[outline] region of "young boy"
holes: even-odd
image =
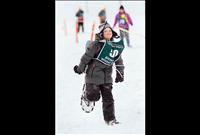
[[[114,103],[114,99],[112,93],[112,86],[113,82],[112,75],[112,70],[114,63],[116,67],[116,77],[115,81],[116,83],[125,81],[124,80],[124,68],[123,61],[121,55],[122,52],[124,48],[123,42],[120,44],[116,45],[112,42],[114,38],[117,38],[118,36],[116,32],[112,30],[111,26],[107,23],[105,23],[100,30],[101,31],[97,34],[99,38],[92,42],[90,44],[87,48],[86,51],[82,57],[79,65],[74,66],[74,72],[78,74],[79,74],[83,73],[86,69],[85,81],[86,85],[86,90],[84,96],[84,98],[88,101],[95,102],[99,100],[101,95],[102,96],[103,106],[102,105],[104,119],[106,123],[106,124],[110,125],[119,124],[119,123],[116,119],[115,114]],[[105,50],[106,46],[108,48]],[[87,70],[86,68],[87,65]]]

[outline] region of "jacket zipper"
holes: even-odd
[[[95,64],[93,64],[92,69],[91,78],[93,76],[93,72],[95,67]]]
[[[104,72],[104,83],[106,83],[106,71],[105,73],[106,69],[105,67]]]

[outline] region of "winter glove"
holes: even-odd
[[[78,65],[74,66],[74,72],[78,74],[81,74],[80,70],[79,72],[78,70],[78,66],[76,66]]]
[[[120,74],[117,70],[116,75],[115,82],[118,83],[119,82],[123,82],[124,80],[124,76],[121,72]]]

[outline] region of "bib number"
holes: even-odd
[[[113,58],[117,56],[119,52],[117,51],[119,50],[115,50],[111,49],[111,51],[109,55],[111,55],[109,56]]]

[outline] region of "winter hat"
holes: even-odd
[[[113,36],[113,38],[119,38],[118,34],[111,28],[110,24],[107,23],[107,20],[106,22],[102,24],[99,26],[99,31],[101,32],[97,33],[100,38],[103,38],[103,32],[106,28],[110,28],[112,32]]]
[[[102,16],[106,17],[106,13],[104,9],[102,9],[99,13],[98,15],[99,17]]]
[[[125,10],[124,9],[123,5],[122,4],[119,9]]]

